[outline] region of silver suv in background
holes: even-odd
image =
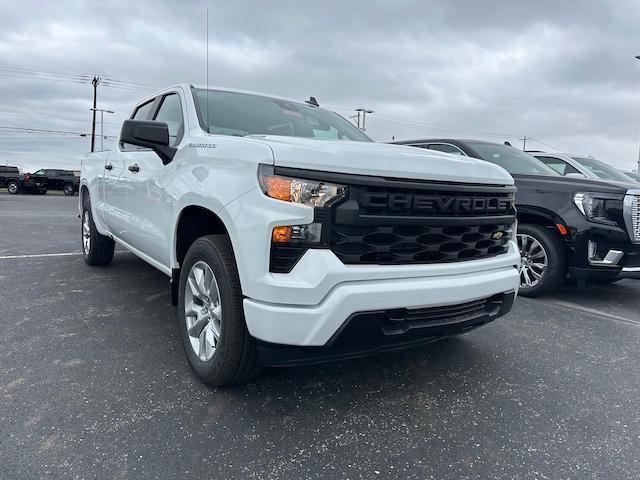
[[[591,157],[566,153],[550,153],[539,151],[526,151],[552,168],[560,174],[564,176],[582,177],[596,179],[619,182],[632,183],[637,183],[636,179],[631,177],[606,163]]]

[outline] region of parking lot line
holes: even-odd
[[[12,255],[0,256],[0,260],[26,259],[34,258],[55,257],[77,256],[84,254],[79,251],[77,252],[51,253],[37,254]],[[129,253],[126,251],[116,251],[113,253]]]
[[[82,252],[68,252],[64,253],[57,253],[37,254],[15,255],[0,256],[0,260],[24,259],[32,258],[53,257],[71,256],[82,255]]]
[[[567,309],[603,318],[635,325],[640,325],[640,321],[633,320],[620,316],[612,314],[599,310],[582,306],[577,304],[556,300],[546,300],[545,303]]]

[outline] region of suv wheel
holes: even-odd
[[[566,259],[564,254],[562,242],[555,233],[542,226],[533,224],[518,225],[517,240],[522,260],[520,274],[520,295],[527,297],[533,297],[552,292],[560,288],[566,275]]]
[[[15,181],[10,181],[7,186],[8,192],[11,194],[15,194],[19,193],[20,189],[19,183]]]
[[[256,343],[247,330],[242,304],[243,298],[235,260],[229,238],[223,235],[210,235],[196,240],[190,248],[182,264],[179,287],[179,305],[178,322],[183,345],[190,365],[197,376],[207,384],[215,386],[231,385],[248,381],[259,373],[260,367],[257,362]]]
[[[73,196],[75,193],[75,186],[72,184],[65,184],[63,188],[63,189],[65,196]]]
[[[97,230],[94,222],[92,216],[89,198],[88,196],[83,199],[83,206],[81,218],[82,220],[82,229],[81,233],[82,237],[83,256],[87,264],[94,266],[108,265],[111,262],[114,254],[115,243],[111,238],[101,235]]]

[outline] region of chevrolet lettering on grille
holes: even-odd
[[[497,213],[508,212],[513,204],[513,199],[508,197],[494,197],[490,198],[476,197],[465,197],[461,196],[449,197],[426,195],[388,194],[378,194],[372,193],[363,195],[362,202],[363,207],[384,207],[391,211],[418,211],[428,214],[440,214],[444,213],[459,214],[467,212],[476,214],[481,213]]]

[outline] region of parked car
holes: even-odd
[[[46,176],[46,184],[48,190],[56,190],[63,191],[65,195],[72,196],[79,190],[80,178],[71,171],[56,169],[40,169],[34,174]]]
[[[18,167],[14,166],[0,166],[0,188],[7,188],[8,192],[12,194],[16,194],[19,193],[21,185],[21,176]]]
[[[178,85],[142,100],[133,111],[112,151],[89,154],[82,161],[80,201],[84,258],[89,265],[105,265],[112,261],[115,240],[170,277],[183,346],[192,369],[206,383],[218,385],[242,382],[254,376],[262,365],[290,365],[340,359],[415,346],[474,329],[510,311],[518,286],[520,257],[514,237],[514,181],[504,169],[472,158],[456,160],[436,152],[419,152],[412,148],[375,143],[343,117],[318,107],[314,99],[300,102],[253,93]]]
[[[550,153],[538,151],[526,151],[553,169],[561,175],[566,176],[582,177],[627,183],[636,183],[635,179],[615,168],[601,161],[591,157],[565,153]]]
[[[460,156],[479,158],[503,167],[514,177],[517,189],[516,202],[518,221],[518,242],[522,257],[520,293],[526,296],[535,296],[555,291],[562,285],[566,277],[602,282],[615,281],[623,276],[636,277],[640,275],[640,186],[634,183],[562,177],[553,169],[534,157],[510,146],[475,140],[443,139],[421,139],[395,142],[400,144],[441,151]]]

